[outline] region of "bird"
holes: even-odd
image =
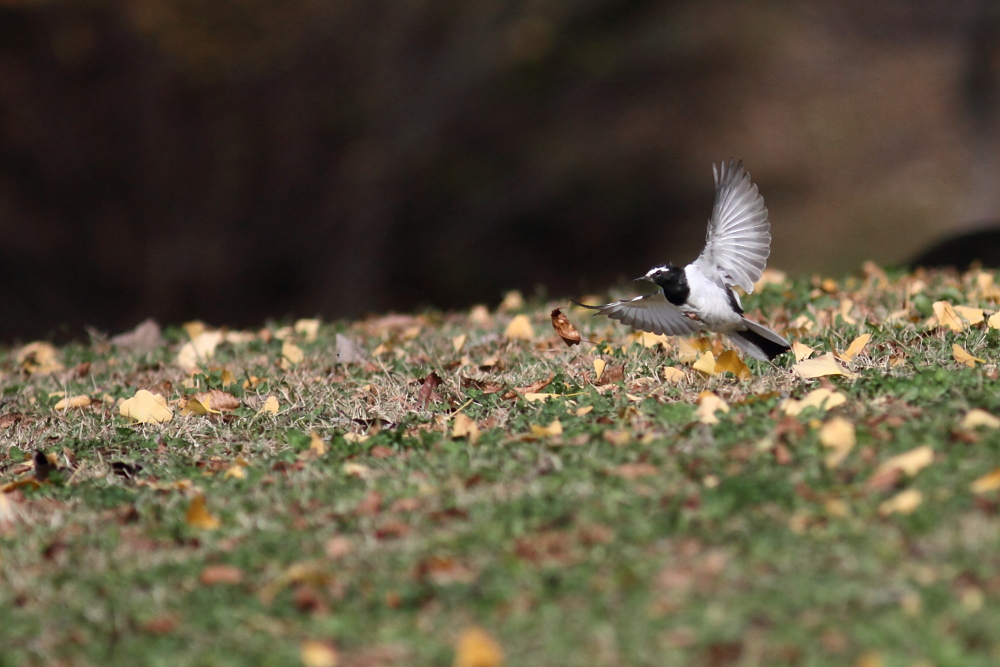
[[[690,335],[705,331],[724,333],[743,353],[762,361],[771,361],[791,349],[788,341],[777,333],[744,317],[741,301],[732,286],[739,286],[749,295],[764,270],[770,251],[770,223],[764,201],[741,161],[731,160],[713,166],[716,193],[712,216],[709,220],[705,247],[696,260],[682,267],[667,263],[654,267],[635,281],[651,282],[659,288],[650,294],[597,306],[580,304],[641,331],[670,335]]]

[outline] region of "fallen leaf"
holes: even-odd
[[[698,421],[704,424],[718,424],[719,420],[716,414],[719,410],[725,413],[729,412],[729,405],[721,398],[711,391],[704,391],[699,394],[698,407],[696,411],[696,417]]]
[[[647,463],[626,463],[607,470],[606,474],[631,480],[643,477],[660,475],[660,470],[654,465]]]
[[[139,423],[162,423],[172,420],[173,412],[161,394],[154,394],[144,389],[137,391],[133,397],[123,401],[120,407],[120,415]]]
[[[553,393],[533,392],[527,392],[522,395],[526,402],[535,402],[539,401],[543,402],[546,400],[560,397],[560,394]]]
[[[990,316],[987,322],[989,328],[996,329],[1000,329],[1000,310]]]
[[[314,342],[317,340],[319,328],[321,323],[319,319],[299,319],[294,323],[293,328],[295,332],[303,336],[304,336],[306,342]]]
[[[815,349],[801,343],[794,341],[791,346],[796,362],[802,361],[810,357],[815,351]]]
[[[117,347],[140,353],[147,353],[163,345],[164,341],[161,335],[161,330],[156,320],[149,318],[140,323],[131,331],[119,334],[111,338],[110,342]]]
[[[934,458],[934,451],[929,445],[923,445],[891,457],[882,462],[873,474],[873,478],[883,475],[894,469],[898,469],[908,476],[913,477],[921,470],[931,464]]]
[[[176,362],[182,369],[190,371],[198,368],[200,364],[212,358],[218,345],[222,342],[224,334],[219,331],[204,331],[192,337],[190,341],[184,344],[178,354]]]
[[[329,642],[313,640],[307,640],[302,642],[300,649],[300,658],[304,667],[336,667],[339,663],[339,655],[335,647]]]
[[[700,357],[701,353],[708,351],[710,344],[706,339],[679,338],[677,341],[677,360],[683,363],[690,363],[696,361]]]
[[[854,426],[844,418],[838,416],[830,419],[820,428],[819,437],[821,444],[834,450],[825,458],[826,467],[833,469],[839,466],[856,444],[856,436]]]
[[[337,362],[344,364],[362,363],[366,360],[368,355],[362,346],[350,338],[342,334],[338,333],[335,338]]]
[[[314,456],[319,457],[323,456],[327,451],[327,446],[317,432],[311,430],[310,435],[310,441],[309,450]]]
[[[511,340],[517,340],[532,341],[534,334],[529,318],[523,314],[519,314],[512,319],[505,330],[504,337]]]
[[[984,427],[992,429],[1000,428],[1000,418],[997,417],[984,410],[978,408],[969,411],[963,418],[958,427],[963,430],[972,430],[979,427]]]
[[[436,393],[436,388],[441,385],[442,380],[435,372],[431,372],[424,378],[417,397],[418,404],[422,409],[426,409],[427,405],[432,402],[441,402],[441,397]]]
[[[370,479],[373,475],[372,469],[365,465],[352,462],[345,462],[342,468],[343,472],[347,475],[357,477],[361,479]],[[345,434],[345,440],[347,435],[351,434]]]
[[[851,372],[842,367],[832,353],[827,353],[814,359],[809,359],[798,362],[791,366],[791,370],[804,379],[811,379],[823,376],[836,375],[842,375],[851,378],[857,377],[857,374]]]
[[[34,375],[43,375],[65,370],[63,364],[59,362],[57,350],[52,344],[42,341],[36,341],[23,346],[17,353],[17,363],[24,372]]]
[[[240,400],[231,394],[218,389],[211,389],[205,392],[200,392],[194,395],[196,399],[204,405],[207,409],[220,412],[230,412],[235,410],[240,407]]]
[[[746,379],[751,377],[751,372],[749,368],[733,350],[726,350],[719,355],[715,362],[714,371],[715,374],[720,374],[724,372],[730,372],[739,379]]]
[[[204,530],[217,530],[220,526],[220,521],[210,513],[207,507],[204,495],[200,494],[192,499],[186,512],[185,519],[186,523],[192,527]]]
[[[670,366],[665,366],[662,370],[662,374],[665,380],[669,382],[676,383],[684,380],[688,377],[683,370],[679,368]]]
[[[951,303],[944,301],[937,301],[932,305],[934,314],[927,322],[927,326],[931,328],[940,326],[948,328],[956,332],[961,332],[968,326],[967,322],[960,317]]]
[[[595,358],[593,363],[595,372],[594,384],[600,383],[602,377],[607,366],[607,362],[603,359],[599,358]]]
[[[532,435],[539,438],[558,436],[562,434],[563,430],[559,419],[554,419],[548,426],[532,425],[530,427]]]
[[[594,407],[593,405],[588,405],[579,407],[575,411],[575,415],[579,417],[588,414],[593,411]]]
[[[463,411],[454,416],[453,427],[451,437],[455,439],[462,438],[467,438],[470,444],[476,444],[480,435],[480,431],[476,421],[468,416]]]
[[[67,410],[71,408],[82,408],[90,405],[92,401],[90,397],[86,395],[78,395],[71,397],[62,399],[54,405],[54,410],[58,411],[63,410]]]
[[[841,360],[847,363],[851,362],[856,356],[862,352],[870,340],[872,335],[866,333],[860,335],[852,341],[847,350],[840,354],[839,356]]]
[[[280,366],[287,371],[292,366],[296,365],[302,362],[305,356],[303,350],[293,343],[289,341],[284,341],[282,345],[281,358]]]
[[[202,585],[209,586],[221,584],[232,585],[236,585],[242,583],[244,576],[244,571],[235,566],[226,564],[207,565],[202,571],[198,579]]]
[[[561,312],[561,309],[557,308],[550,312],[551,322],[554,330],[566,344],[568,346],[578,345],[581,341],[581,336],[579,332],[569,320],[566,315]]]
[[[913,489],[907,489],[880,504],[878,511],[882,515],[888,515],[893,513],[910,514],[922,503],[923,497],[920,491]]]
[[[644,331],[639,331],[634,333],[635,339],[645,348],[652,348],[657,346],[661,346],[667,348],[669,344],[669,339],[666,335],[653,333]]]
[[[257,415],[266,414],[278,414],[279,410],[279,403],[276,397],[272,395],[268,395],[261,408],[258,410]]]
[[[1000,468],[997,468],[975,480],[970,486],[972,492],[978,494],[983,494],[1000,489]]]
[[[710,375],[715,373],[716,362],[714,356],[711,351],[706,351],[702,356],[696,360],[692,367],[696,370],[705,374]]]
[[[452,339],[453,349],[456,354],[460,353],[464,347],[467,340],[467,335],[463,333],[456,336]]]
[[[842,404],[846,403],[846,395],[827,388],[819,388],[809,392],[802,400],[789,398],[782,402],[780,407],[784,413],[790,416],[797,416],[807,408],[815,408],[819,410],[829,410]]]
[[[501,311],[507,312],[524,308],[525,302],[521,293],[517,290],[513,290],[506,293],[501,303],[498,308]]]
[[[955,361],[968,367],[974,368],[977,362],[981,363],[985,363],[984,359],[973,356],[963,348],[957,344],[953,344],[952,349]]]
[[[456,643],[453,667],[500,667],[503,663],[504,657],[503,652],[498,642],[482,629],[477,627],[470,627],[463,630]]]

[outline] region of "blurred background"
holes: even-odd
[[[700,250],[713,198],[712,163],[732,156],[744,159],[770,208],[774,239],[771,265],[793,274],[842,274],[870,258],[882,263],[900,263],[940,236],[986,223],[1000,215],[1000,10],[995,0],[574,0],[0,0],[0,339],[80,334],[84,325],[121,332],[150,315],[167,324],[198,318],[220,325],[251,326],[286,316],[352,317],[392,309],[496,304],[507,288],[569,297],[602,290],[664,261],[689,262]]]

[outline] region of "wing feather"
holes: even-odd
[[[687,317],[675,306],[666,299],[661,289],[655,293],[626,300],[622,300],[598,306],[583,304],[578,305],[594,310],[612,319],[617,320],[638,330],[667,335],[690,335],[703,329],[699,323]]]
[[[759,279],[766,265],[771,238],[769,230],[768,212],[755,184],[751,180],[742,163],[731,160],[717,167],[713,165],[716,187],[716,198],[711,219],[709,223],[705,248],[696,262],[706,275],[721,275],[726,285],[738,285],[748,293],[752,292],[754,283]]]

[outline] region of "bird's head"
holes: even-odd
[[[669,263],[667,264],[658,266],[651,269],[643,276],[635,280],[640,281],[646,281],[651,282],[661,287],[675,284],[683,278],[683,268],[677,267]]]

